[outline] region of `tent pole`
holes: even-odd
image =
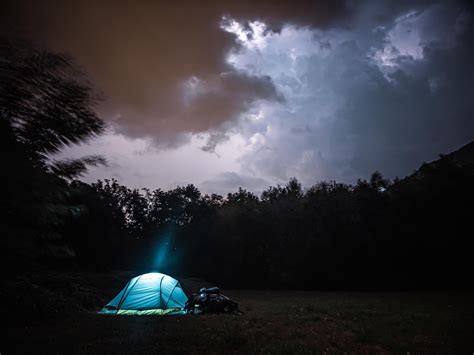
[[[119,302],[117,306],[117,312],[115,313],[118,313],[118,311],[121,305],[128,288],[130,284],[130,279],[127,283],[121,298],[120,298]]]
[[[179,282],[178,280],[174,287],[170,293],[170,294],[167,301],[164,306],[164,307],[168,307],[167,306],[172,294],[176,288],[179,284]]]
[[[162,293],[161,289],[162,291],[162,282],[165,276],[164,274],[160,281],[159,293],[160,295],[160,308],[163,309],[163,304]]]
[[[128,291],[126,298],[125,295],[125,291],[124,294],[122,297],[121,302],[120,302],[118,307],[117,310],[117,314],[118,312],[119,311],[122,304],[128,296],[133,288],[137,283],[141,277],[143,275],[140,275],[135,282],[131,288],[130,286],[129,293]],[[130,281],[129,282],[130,284]]]

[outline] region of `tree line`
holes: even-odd
[[[77,181],[70,184],[85,212],[76,215],[66,233],[79,257],[88,265],[100,267],[130,268],[142,271],[154,269],[173,274],[203,277],[228,287],[302,288],[397,289],[423,287],[463,287],[471,283],[469,276],[470,244],[471,235],[469,231],[474,193],[473,185],[474,167],[445,157],[433,164],[423,166],[415,175],[393,182],[384,179],[380,173],[374,173],[369,181],[360,180],[354,186],[332,182],[323,182],[304,190],[295,178],[283,186],[270,187],[259,196],[243,189],[223,197],[219,195],[203,195],[192,184],[167,191],[130,189],[113,180],[100,181],[90,185]]]
[[[98,98],[92,86],[67,56],[33,47],[29,44],[1,39],[0,44],[0,140],[3,165],[0,182],[2,187],[1,222],[3,259],[18,271],[38,267],[77,267],[98,270],[130,269],[137,272],[155,270],[178,276],[196,276],[226,287],[315,289],[363,289],[460,288],[473,287],[469,266],[474,193],[474,164],[448,155],[422,167],[407,178],[390,181],[375,171],[369,180],[361,180],[352,185],[333,182],[321,182],[305,190],[295,178],[283,186],[270,187],[258,195],[240,188],[226,196],[202,194],[193,184],[169,190],[130,189],[113,179],[89,184],[77,180],[90,165],[106,164],[104,157],[88,156],[76,160],[54,161],[51,156],[66,146],[87,140],[104,132],[105,124],[93,111]]]

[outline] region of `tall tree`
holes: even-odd
[[[3,122],[1,130],[8,130],[10,135],[27,155],[29,159],[37,165],[45,163],[51,153],[56,153],[68,145],[82,142],[103,132],[105,128],[104,122],[97,116],[93,109],[99,98],[94,92],[91,85],[67,55],[37,48],[28,43],[19,40],[15,41],[0,38],[0,118]]]
[[[4,232],[3,237],[13,249],[27,253],[41,253],[41,246],[48,244],[49,250],[60,250],[64,245],[58,228],[74,207],[68,205],[69,188],[65,178],[70,179],[83,173],[88,165],[104,163],[104,159],[95,155],[75,160],[61,161],[52,161],[51,156],[67,146],[85,141],[104,132],[105,124],[96,114],[93,109],[99,98],[85,77],[68,56],[37,47],[25,41],[0,38],[0,157],[2,165],[0,176],[0,184],[3,188],[1,211],[2,225]]]

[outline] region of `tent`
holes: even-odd
[[[178,281],[170,276],[160,273],[148,273],[132,278],[126,285],[99,313],[106,314],[134,315],[153,314],[157,314],[161,315],[168,314],[184,314],[183,308],[188,299]]]

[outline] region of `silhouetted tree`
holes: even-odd
[[[260,197],[241,188],[235,193],[230,193],[224,198],[218,195],[204,196],[192,185],[168,191],[131,190],[113,180],[83,186],[89,195],[88,214],[82,214],[84,230],[80,234],[89,233],[82,246],[88,261],[97,255],[97,247],[102,248],[101,256],[106,266],[136,267],[141,271],[150,270],[157,251],[165,244],[168,251],[166,264],[159,265],[159,270],[176,274],[199,276],[229,287],[307,288],[352,289],[397,289],[443,285],[467,285],[468,256],[470,236],[460,230],[469,227],[474,189],[470,183],[474,176],[474,167],[445,159],[423,167],[414,175],[392,183],[376,171],[368,181],[360,179],[354,186],[332,182],[322,182],[304,191],[296,178],[282,186],[270,187]],[[79,234],[77,240],[84,241]]]
[[[66,146],[82,142],[103,132],[104,124],[92,109],[97,100],[88,82],[67,56],[38,48],[26,42],[0,38],[0,136],[2,169],[0,174],[1,186],[5,187],[1,212],[3,235],[8,247],[4,249],[6,256],[16,260],[18,253],[41,256],[51,254],[69,256],[74,253],[64,243],[60,230],[60,226],[74,207],[69,205],[69,187],[65,178],[70,179],[83,173],[87,165],[104,163],[104,158],[94,156],[68,161],[50,161],[51,155],[58,152]]]
[[[64,147],[75,143],[79,143],[103,132],[105,124],[97,116],[93,109],[98,99],[94,94],[90,84],[75,66],[70,58],[66,55],[36,48],[28,43],[20,41],[10,41],[1,37],[0,40],[0,117],[5,123],[2,128],[9,130],[10,134],[35,165],[44,164],[52,153],[56,153]]]

